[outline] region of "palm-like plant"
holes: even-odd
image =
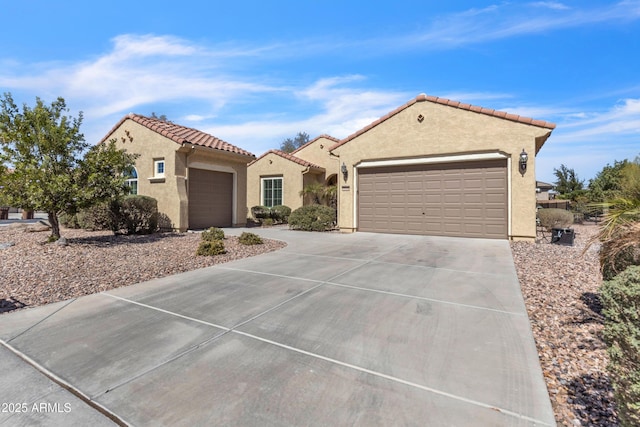
[[[588,243],[587,248],[596,241],[602,242],[600,255],[601,267],[606,280],[620,272],[629,264],[636,263],[635,257],[640,259],[640,254],[634,254],[640,250],[640,198],[626,198],[620,197],[609,202],[596,204],[595,207],[604,209],[605,213],[603,222],[597,235]]]

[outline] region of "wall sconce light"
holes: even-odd
[[[524,175],[527,169],[528,156],[523,147],[523,149],[519,156],[519,168],[522,175]]]
[[[342,171],[344,181],[346,182],[348,178],[348,171],[347,167],[343,161],[343,163],[341,167],[341,173]]]

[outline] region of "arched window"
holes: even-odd
[[[132,167],[126,171],[124,175],[126,179],[125,183],[129,188],[129,194],[134,195],[138,195],[138,176],[137,171],[135,167]]]

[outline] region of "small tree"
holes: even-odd
[[[554,173],[556,177],[555,185],[555,189],[559,194],[567,196],[576,191],[583,190],[584,184],[584,180],[580,180],[574,170],[575,169],[569,169],[566,165],[562,164],[559,169],[554,169]]]
[[[79,130],[83,117],[81,112],[76,119],[65,115],[68,110],[64,98],[59,98],[49,106],[37,97],[35,107],[31,108],[24,104],[21,112],[8,92],[0,101],[0,163],[11,166],[12,171],[0,174],[0,186],[11,204],[26,209],[41,210],[47,212],[53,239],[61,237],[58,215],[64,212],[73,214],[83,207],[126,194],[123,171],[134,163],[134,156],[116,148],[114,141],[90,149]]]
[[[280,150],[287,153],[290,153],[294,151],[309,142],[310,138],[308,134],[304,132],[300,132],[293,138],[288,138],[283,141],[280,146]]]

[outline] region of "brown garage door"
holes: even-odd
[[[358,227],[360,231],[391,233],[494,238],[507,238],[507,189],[506,160],[489,160],[491,161],[367,168],[358,169]]]
[[[233,174],[229,173],[190,168],[188,177],[189,201],[188,209],[189,211],[189,229],[196,229],[207,228],[212,226],[219,227],[227,227],[232,225],[233,178]]]

